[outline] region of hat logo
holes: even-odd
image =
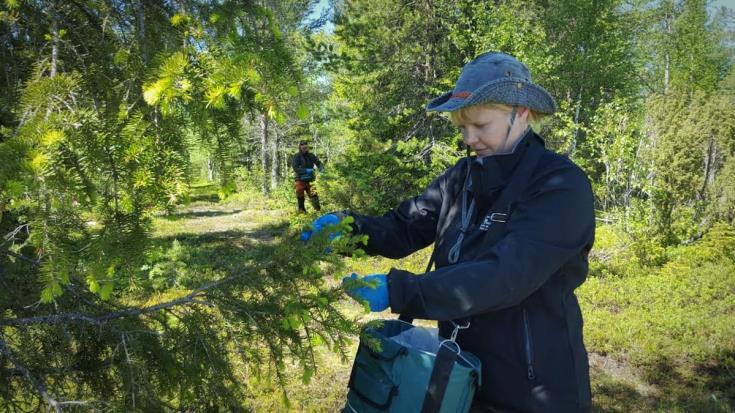
[[[455,98],[461,99],[465,99],[471,95],[471,92],[465,91],[459,91],[461,92],[456,92],[452,94],[450,98],[454,99]]]

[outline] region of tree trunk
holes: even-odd
[[[665,59],[664,76],[664,93],[665,95],[668,91],[670,79],[670,56],[669,51],[667,45],[664,61]],[[667,37],[671,36],[671,25],[669,20],[670,16],[667,14],[664,18],[664,29],[667,35]]]
[[[281,170],[280,172],[281,176],[287,179],[289,172],[290,164],[288,159],[288,155],[287,151],[283,151],[281,159]]]
[[[646,167],[648,168],[648,172],[646,178],[648,182],[647,187],[646,197],[649,209],[648,214],[648,226],[651,227],[654,221],[655,205],[653,198],[654,184],[657,178],[656,170],[657,166],[655,159],[653,156],[657,148],[657,131],[653,130],[652,122],[650,115],[647,115],[645,121],[646,125],[644,129],[648,130],[647,135],[648,140],[650,143],[646,149],[649,158]]]
[[[697,199],[701,201],[705,199],[707,187],[714,179],[714,167],[716,155],[715,137],[711,134],[709,140],[707,147],[704,158],[704,173],[702,185],[697,195]]]
[[[670,55],[667,53],[665,56],[665,62],[664,83],[664,94],[668,93],[668,88],[670,76]]]
[[[432,0],[428,0],[426,4],[427,8],[425,18],[427,19],[425,29],[425,38],[423,76],[424,86],[427,87],[433,85],[436,77],[435,64],[435,57],[434,46],[436,42],[436,13],[435,6]]]
[[[270,147],[271,151],[271,163],[270,168],[271,188],[273,189],[277,188],[279,179],[279,172],[278,174],[279,162],[278,155],[279,139],[280,137],[278,128],[274,128],[272,135],[271,143]]]
[[[139,0],[136,10],[136,17],[138,28],[138,39],[141,57],[145,67],[147,67],[148,63],[148,52],[145,39],[146,35],[145,12],[145,0]]]
[[[53,78],[56,76],[58,68],[59,42],[60,44],[58,19],[59,20],[56,8],[56,2],[52,2],[50,13],[52,21],[51,28],[52,45],[51,50],[51,59],[49,77]]]
[[[259,118],[261,149],[260,153],[261,157],[261,164],[263,176],[262,183],[262,191],[264,195],[267,195],[270,191],[268,175],[267,176],[268,170],[268,122],[267,118],[263,113],[257,116]]]
[[[51,19],[51,53],[49,74],[49,78],[53,78],[57,75],[58,67],[59,44],[60,42],[58,25],[59,21],[57,10],[57,3],[54,1],[49,4],[49,15]],[[43,199],[43,240],[38,257],[40,261],[49,242],[49,231],[50,227],[49,220],[52,214],[51,195],[43,176],[39,176],[40,183],[39,190],[39,199]],[[52,106],[50,103],[45,114],[45,119],[48,119],[51,114]]]
[[[51,50],[49,74],[49,78],[53,78],[57,75],[58,69],[58,60],[60,39],[59,34],[59,19],[57,11],[57,5],[56,1],[50,2],[48,13],[51,20]],[[49,104],[45,115],[45,119],[48,119],[51,114],[52,109],[52,105]]]
[[[625,229],[628,230],[628,221],[631,211],[631,206],[630,202],[632,195],[633,189],[637,184],[639,180],[643,180],[644,178],[638,176],[639,169],[635,167],[632,167],[629,174],[625,193],[623,199],[625,219]],[[644,150],[644,137],[637,138],[637,145],[634,158],[632,165],[636,165],[645,164],[642,153]]]
[[[572,156],[576,149],[579,131],[580,130],[579,126],[579,122],[580,112],[582,101],[582,87],[581,85],[578,94],[574,120],[576,126],[572,140],[570,143],[567,153],[568,156]]]

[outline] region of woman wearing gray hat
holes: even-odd
[[[349,291],[355,298],[368,301],[373,312],[389,308],[403,318],[438,319],[441,336],[448,337],[455,331],[457,344],[482,360],[482,385],[473,403],[472,412],[582,412],[591,410],[588,360],[582,337],[582,317],[574,290],[585,280],[588,270],[588,253],[593,243],[595,222],[591,188],[585,173],[571,161],[544,148],[543,140],[529,127],[529,121],[554,112],[557,105],[547,91],[532,82],[528,68],[510,55],[494,52],[482,54],[465,66],[453,91],[431,101],[426,110],[446,112],[462,132],[464,142],[477,155],[463,159],[432,182],[422,195],[407,200],[381,217],[365,216],[349,212],[333,214],[320,218],[324,223],[346,214],[354,217],[353,232],[370,236],[365,252],[397,259],[434,243],[435,269],[420,276],[395,268],[387,274],[373,274],[363,278],[376,281],[377,288],[362,288]]]

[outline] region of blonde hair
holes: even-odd
[[[481,103],[477,105],[468,106],[449,113],[449,117],[451,121],[455,126],[466,123],[468,120],[468,112],[470,109],[478,106],[489,109],[493,109],[511,113],[513,108],[512,106],[504,104],[488,102],[489,103]],[[546,115],[529,108],[528,119],[528,123],[539,123]]]

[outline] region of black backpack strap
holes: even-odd
[[[456,351],[443,343],[438,351],[432,371],[428,387],[422,406],[421,413],[437,413],[440,411],[446,389],[448,385],[452,369],[458,356],[458,347]],[[451,343],[455,346],[457,344]]]

